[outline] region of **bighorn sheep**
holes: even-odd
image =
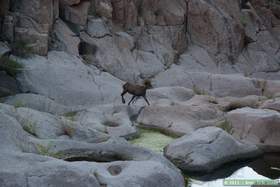
[[[247,3],[250,1],[248,0],[241,0],[240,3],[240,8],[243,9],[250,9],[250,7]]]
[[[133,101],[135,102],[138,98],[142,96],[145,100],[148,105],[151,105],[146,97],[146,90],[150,88],[151,86],[151,85],[150,81],[144,81],[144,85],[137,85],[129,83],[128,82],[123,85],[123,91],[121,95],[122,99],[122,103],[126,104],[125,103],[124,95],[127,93],[133,95],[131,99],[128,104],[129,106]]]

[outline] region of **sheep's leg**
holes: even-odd
[[[124,96],[127,92],[128,91],[123,91],[121,95],[122,99],[122,103],[125,104],[125,101]]]
[[[143,97],[148,105],[150,105],[150,104],[147,98],[146,99],[146,95],[143,96]]]
[[[129,106],[133,100],[134,100],[136,96],[133,96],[128,104]]]
[[[135,104],[133,103],[137,103],[136,102],[139,98],[139,96],[136,96],[132,103]]]

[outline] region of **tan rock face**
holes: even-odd
[[[138,24],[157,25],[167,26],[176,25],[180,25],[184,24],[185,18],[185,1],[181,0],[170,1],[168,0],[153,0],[155,1],[147,0],[136,1],[130,0],[112,0],[111,2],[113,10],[112,15],[113,13],[113,21],[127,28],[134,26]]]
[[[53,37],[52,46],[51,44],[52,49],[65,51],[70,54],[72,54],[78,56],[79,54],[79,46],[80,40],[67,26],[62,20],[57,20],[55,24],[54,23]]]
[[[141,15],[143,18],[146,24],[151,25],[180,25],[184,24],[185,18],[186,9],[184,0],[173,0],[175,1],[163,0],[153,1],[147,0],[143,0],[142,2],[141,11]]]
[[[127,27],[136,26],[138,13],[136,6],[133,0],[112,0],[111,2],[113,10],[112,13],[112,18],[114,22],[123,26]]]
[[[106,17],[104,18],[112,19],[112,13],[113,9],[112,7],[111,0],[92,0],[91,3],[91,10],[90,10],[92,13],[101,17]]]
[[[61,14],[62,18],[65,19],[65,20],[78,25],[86,25],[87,22],[88,12],[90,6],[90,2],[88,1],[83,1],[79,3],[80,4],[69,6],[70,5],[60,4]]]
[[[31,48],[34,53],[42,55],[46,55],[48,51],[48,46],[49,32],[51,31],[54,20],[58,17],[58,0],[51,1],[47,0],[27,0],[19,1],[15,0],[9,9],[12,11],[9,15],[5,16],[3,27],[3,31],[4,38],[11,42],[16,42],[22,41],[28,44]]]
[[[237,1],[233,1],[229,2],[217,0],[212,3],[208,3],[207,1],[197,0],[191,0],[189,4],[189,8],[188,19],[189,24],[188,26],[191,37],[196,43],[205,47],[216,60],[216,61],[220,63],[224,63],[233,62],[237,57],[240,51],[242,46],[243,34],[242,28],[237,17],[238,17],[239,7]]]

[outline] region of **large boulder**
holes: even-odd
[[[192,134],[184,136],[172,142],[165,148],[164,152],[165,156],[181,169],[187,172],[210,172],[217,168],[223,164],[233,161],[255,157],[261,153],[258,148],[254,145],[242,143],[239,141],[234,139],[232,136],[221,129],[216,127],[205,127],[207,128],[202,128],[195,131]]]
[[[89,106],[95,104],[101,104],[115,102],[113,101],[120,102],[119,98],[120,96],[122,82],[114,77],[107,73],[101,72],[96,68],[87,66],[77,57],[68,54],[64,52],[57,52],[53,51],[48,54],[48,58],[38,56],[28,59],[22,59],[18,61],[23,64],[24,64],[25,68],[18,78],[23,90],[26,92],[30,92],[37,93],[52,99],[57,103],[70,106],[76,106],[80,105]]]
[[[114,136],[123,137],[127,139],[130,139],[134,137],[138,134],[136,128],[133,123],[132,117],[137,116],[138,110],[137,108],[133,109],[127,106],[123,105],[113,105],[109,104],[107,105],[99,106],[90,108],[79,112],[76,115],[74,119],[75,121],[79,121],[83,127],[92,127],[97,130],[101,132],[106,133],[111,136]]]
[[[181,136],[190,133],[195,130],[202,127],[216,125],[218,121],[222,119],[222,112],[220,111],[215,103],[215,99],[211,97],[205,96],[196,96],[191,99],[184,102],[166,102],[158,101],[157,104],[146,107],[143,109],[137,119],[137,123],[141,126],[146,128],[155,129],[159,130],[165,133],[177,136]]]
[[[248,107],[230,111],[227,116],[228,121],[231,123],[233,130],[234,136],[238,139],[256,144],[262,147],[267,151],[279,148],[280,126],[280,114],[279,112],[267,109],[254,109]]]

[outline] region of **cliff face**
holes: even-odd
[[[137,81],[141,79],[154,77],[158,74],[167,70],[174,64],[181,64],[186,71],[205,71],[213,73],[234,73],[239,72],[247,74],[253,74],[259,72],[273,72],[278,71],[280,58],[280,18],[279,14],[280,6],[278,1],[270,1],[254,0],[250,1],[250,9],[241,10],[239,0],[228,1],[222,0],[213,0],[209,1],[203,0],[173,0],[93,0],[89,1],[81,0],[1,0],[1,38],[12,43],[23,41],[29,44],[35,53],[46,56],[49,50],[62,50],[75,55],[82,55],[91,63],[123,80]]]

